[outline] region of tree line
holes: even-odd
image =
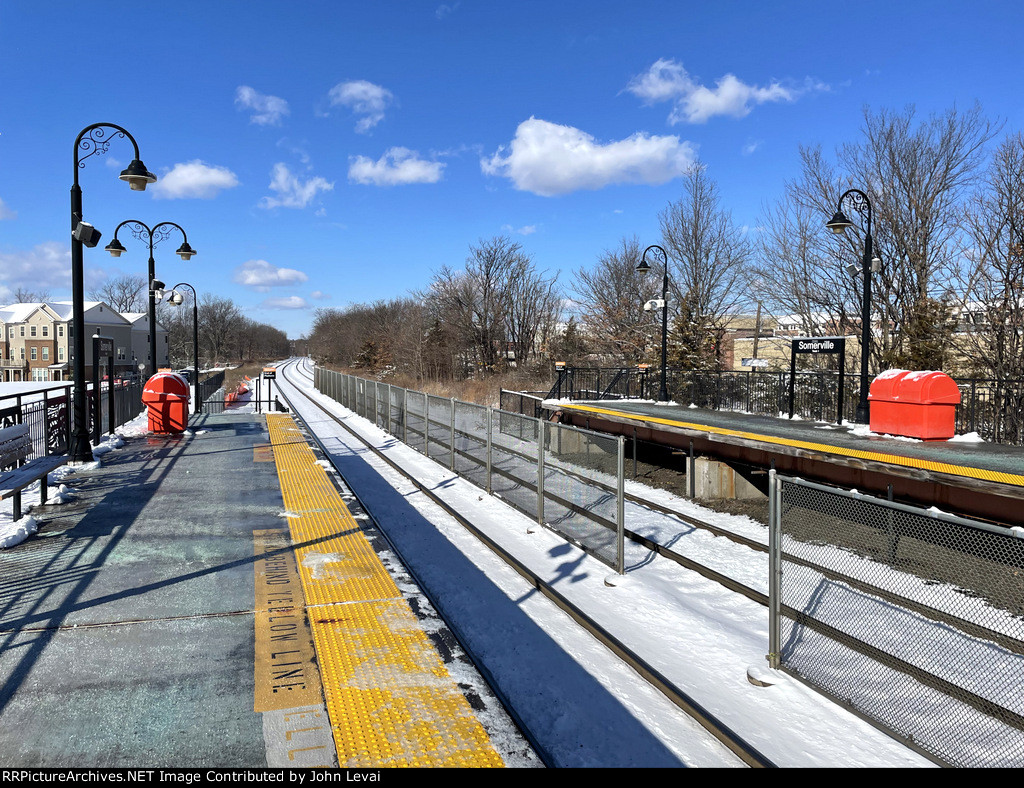
[[[921,117],[911,105],[899,111],[865,108],[858,136],[827,155],[819,145],[799,147],[799,170],[751,229],[736,224],[707,168],[699,162],[683,174],[681,195],[659,213],[660,238],[654,240],[666,251],[669,282],[668,363],[686,369],[709,370],[723,366],[724,341],[739,314],[790,317],[801,335],[861,335],[862,287],[858,274],[865,243],[864,216],[844,203],[843,212],[862,225],[840,237],[823,226],[850,187],[867,193],[871,208],[873,251],[879,262],[873,277],[871,368],[943,369],[958,374],[1009,380],[1024,379],[1024,136],[987,117],[977,104]],[[565,282],[541,269],[522,245],[502,236],[477,242],[460,268],[441,267],[424,290],[387,301],[317,311],[309,340],[310,352],[325,362],[375,371],[398,371],[423,379],[458,378],[517,369],[548,368],[553,361],[614,366],[660,362],[660,309],[644,310],[645,303],[662,295],[662,259],[647,256],[655,275],[641,278],[635,269],[648,244],[627,236]]]
[[[193,359],[194,313],[197,318],[200,367],[208,367],[233,362],[283,358],[288,356],[290,344],[286,334],[275,327],[249,319],[231,299],[207,294],[200,295],[197,308],[193,310],[194,298],[191,290],[184,288],[178,291],[183,297],[182,303],[176,306],[163,299],[157,304],[157,322],[168,331],[169,350],[172,367],[192,366]],[[146,279],[137,276],[126,275],[109,280],[88,295],[91,299],[103,301],[121,313],[139,313],[148,311],[148,292]]]

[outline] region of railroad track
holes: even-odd
[[[488,536],[469,519],[357,433],[303,390],[313,376],[306,360],[285,363],[279,366],[281,379],[302,396],[304,407],[313,407],[357,439],[369,450],[407,480],[510,566],[536,590],[550,600],[685,713],[695,720],[744,764],[754,767],[774,767],[774,763],[646,661],[546,581]],[[765,595],[637,534],[630,534],[629,538],[666,557],[762,604],[768,604]],[[319,446],[324,456],[334,467],[339,477],[344,481],[343,475],[318,437],[297,411],[296,404],[282,389],[281,395],[309,435]],[[743,542],[756,549],[765,550],[763,546],[691,518],[681,517],[685,522]],[[494,687],[496,693],[544,760],[543,743],[536,742],[517,716],[513,705]],[[636,496],[630,496],[634,503],[662,511],[668,510]],[[453,626],[453,631],[470,657],[474,657],[465,637]],[[368,516],[372,519],[372,510],[361,501]],[[306,379],[304,384],[297,381],[298,375]],[[349,488],[349,493],[358,499],[358,495]],[[397,556],[401,553],[392,545]],[[675,511],[669,514],[680,517]]]

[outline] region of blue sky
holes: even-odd
[[[298,337],[309,329],[314,309],[402,296],[426,286],[440,266],[462,267],[471,243],[507,233],[564,283],[627,235],[656,244],[659,212],[681,195],[681,171],[696,158],[706,164],[737,224],[756,229],[762,210],[798,172],[798,145],[821,144],[827,153],[858,136],[864,106],[898,108],[914,103],[920,115],[977,102],[1009,131],[1024,129],[1024,65],[1019,53],[1024,11],[1017,3],[872,2],[834,6],[805,2],[491,2],[483,0],[346,2],[178,1],[173,3],[0,0],[0,303],[19,287],[48,290],[54,300],[70,298],[69,200],[75,136],[90,123],[114,122],[134,134],[147,167],[161,178],[144,193],[131,192],[116,176],[131,158],[130,142],[116,139],[105,156],[90,158],[81,172],[85,218],[104,234],[100,246],[85,252],[87,290],[123,273],[145,276],[148,255],[141,241],[119,234],[129,253],[116,260],[101,250],[120,221],[178,222],[199,254],[187,263],[174,256],[175,236],[156,248],[157,278],[233,299],[248,316]]]

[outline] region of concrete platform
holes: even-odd
[[[266,762],[263,721],[253,710],[253,530],[286,528],[274,461],[254,461],[268,440],[262,417],[251,414],[224,414],[193,419],[192,436],[139,438],[104,456],[101,467],[73,473],[64,482],[75,491],[75,501],[32,511],[40,527],[36,537],[0,553],[0,761],[9,767],[154,766],[262,766]]]

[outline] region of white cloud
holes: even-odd
[[[375,162],[364,156],[350,157],[349,180],[364,184],[371,184],[381,186],[400,185],[418,183],[435,183],[441,180],[445,164],[439,162],[420,159],[418,153],[403,147],[394,147],[387,150],[381,158]]]
[[[766,86],[747,85],[732,74],[727,74],[718,80],[714,88],[709,88],[693,79],[680,63],[673,60],[659,59],[644,73],[634,78],[625,89],[649,104],[670,101],[674,105],[669,117],[669,123],[704,123],[713,116],[724,115],[738,118],[748,115],[754,105],[780,101],[793,102],[806,92],[829,90],[828,86],[821,82],[807,79],[802,87],[786,86],[775,80]]]
[[[746,156],[751,155],[759,149],[763,143],[763,140],[750,140],[741,148],[742,155]]]
[[[520,124],[508,149],[502,148],[488,159],[481,160],[481,168],[485,174],[508,177],[517,189],[545,196],[555,196],[582,189],[595,190],[614,184],[662,184],[680,175],[695,162],[695,151],[691,144],[674,136],[651,136],[644,133],[637,133],[626,139],[605,144],[598,143],[592,136],[574,127],[559,125],[531,117]]]
[[[527,225],[517,229],[512,227],[513,226],[507,224],[502,226],[502,231],[505,232],[521,235],[531,235],[537,231],[537,225]]]
[[[0,253],[0,303],[10,304],[18,288],[36,292],[41,289],[47,289],[55,299],[60,300],[54,291],[71,287],[70,238],[66,244],[53,241],[40,244],[25,252]],[[92,272],[92,268],[87,268],[87,272]]]
[[[329,91],[328,96],[331,105],[348,107],[356,114],[362,116],[355,127],[356,132],[366,133],[384,119],[385,110],[394,102],[393,94],[387,89],[364,80],[356,80],[337,84]]]
[[[260,125],[280,125],[281,119],[290,113],[287,101],[279,97],[261,94],[249,86],[241,86],[236,89],[235,104],[239,109],[252,110],[250,117],[250,122]]]
[[[14,219],[17,215],[15,211],[12,210],[7,207],[2,199],[0,199],[0,220],[7,220]]]
[[[234,188],[239,182],[235,174],[225,167],[208,165],[198,159],[185,163],[177,163],[172,169],[161,176],[151,189],[155,197],[167,199],[183,199],[188,198],[211,199],[224,189]]]
[[[277,197],[266,196],[261,199],[260,206],[267,209],[279,207],[304,208],[310,204],[319,191],[333,191],[334,184],[321,177],[315,177],[302,181],[290,171],[284,163],[276,163],[272,171],[272,180],[268,188],[277,193]]]
[[[275,286],[288,286],[307,281],[309,276],[298,270],[274,266],[267,261],[261,259],[248,261],[235,269],[233,276],[233,281],[248,287],[264,292]]]
[[[456,2],[452,4],[442,4],[436,9],[435,14],[438,19],[444,19],[458,9],[460,2]]]
[[[268,309],[280,310],[303,309],[308,307],[307,302],[302,298],[298,296],[285,297],[265,299],[262,303],[262,307]]]
[[[310,293],[310,297],[316,300],[322,300],[330,298],[329,294],[322,292],[324,291],[316,290]]]

